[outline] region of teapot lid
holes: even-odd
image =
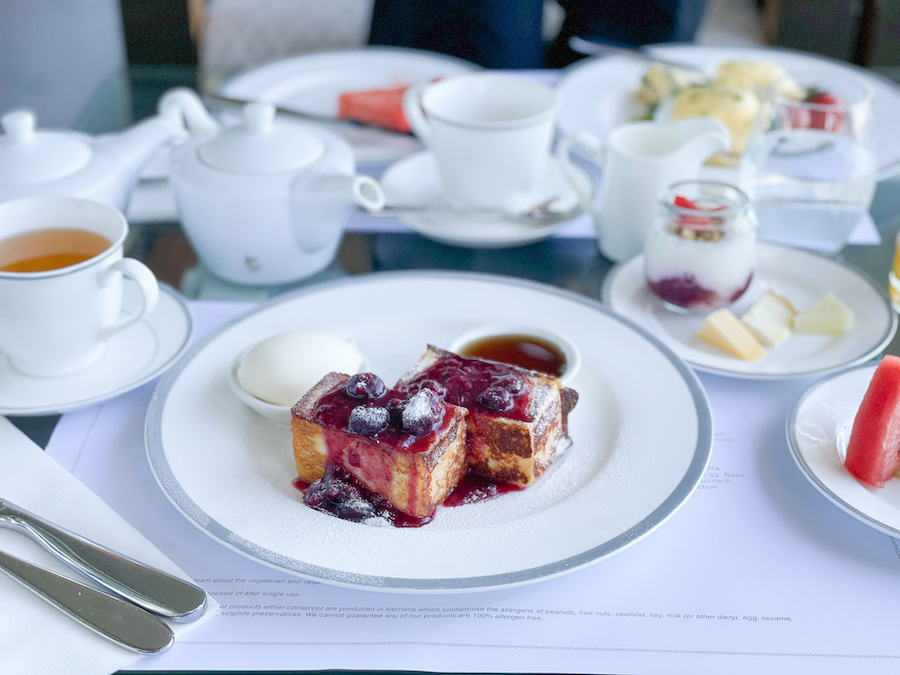
[[[318,160],[324,154],[325,146],[322,140],[299,125],[275,124],[275,109],[272,105],[261,103],[249,103],[243,107],[245,125],[227,130],[201,147],[199,151],[200,160],[217,169],[250,173],[268,174],[300,169]]]
[[[5,133],[0,136],[0,184],[25,185],[51,181],[78,171],[90,161],[92,153],[91,148],[74,133],[57,133],[35,132],[36,119],[34,113],[22,109],[0,116],[0,125]]]

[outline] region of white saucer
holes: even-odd
[[[757,242],[757,272],[747,292],[731,309],[739,316],[770,286],[781,291],[799,307],[807,307],[828,291],[851,303],[855,316],[854,326],[841,336],[795,334],[776,348],[768,349],[766,355],[757,361],[742,361],[696,339],[696,334],[705,318],[705,313],[677,314],[666,309],[658,298],[649,290],[643,274],[643,254],[615,266],[606,276],[602,290],[603,300],[617,313],[636,322],[651,332],[698,370],[734,377],[753,379],[774,379],[819,376],[861,363],[876,355],[891,341],[897,329],[898,320],[883,287],[849,265],[811,252],[768,243]]]
[[[441,243],[470,248],[500,248],[526,245],[548,238],[567,225],[572,220],[537,224],[515,222],[498,215],[467,215],[443,211],[431,213],[412,213],[399,215],[398,219],[420,235]],[[424,151],[398,161],[386,169],[380,179],[388,204],[407,204],[445,206],[442,186],[434,156],[430,151]],[[540,186],[528,202],[536,204],[558,196],[562,201],[577,204],[578,195],[566,178],[559,161],[552,157]],[[576,167],[583,189],[593,191],[591,177],[580,168]]]
[[[900,536],[900,479],[890,479],[883,488],[868,487],[856,480],[844,466],[845,450],[853,420],[874,373],[877,364],[868,364],[815,383],[800,396],[790,412],[787,422],[787,436],[792,456],[807,479],[826,497],[837,506],[867,525],[895,537]]]
[[[13,369],[7,357],[0,354],[0,415],[29,416],[56,414],[92,405],[134,389],[163,373],[188,347],[194,328],[193,318],[189,308],[178,292],[162,283],[158,304],[145,320],[118,333],[109,342],[106,353],[97,364],[82,372],[62,377],[44,378],[24,375]],[[134,283],[125,278],[124,308],[126,312],[136,309],[140,300]]]

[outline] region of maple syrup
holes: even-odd
[[[558,377],[564,373],[567,365],[565,355],[557,345],[549,340],[530,335],[520,334],[509,334],[481,338],[468,343],[459,351],[459,355],[484,359],[517,366]]]

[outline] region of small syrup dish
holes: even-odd
[[[558,377],[564,385],[570,383],[577,374],[581,365],[581,357],[579,349],[570,341],[557,334],[547,330],[523,324],[492,324],[477,327],[464,332],[451,341],[447,349],[462,356],[470,356],[508,363],[547,373]]]

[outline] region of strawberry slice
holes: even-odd
[[[833,94],[827,91],[811,90],[806,98],[806,102],[824,107],[810,110],[808,128],[819,129],[835,133],[840,132],[843,122],[843,102]]]

